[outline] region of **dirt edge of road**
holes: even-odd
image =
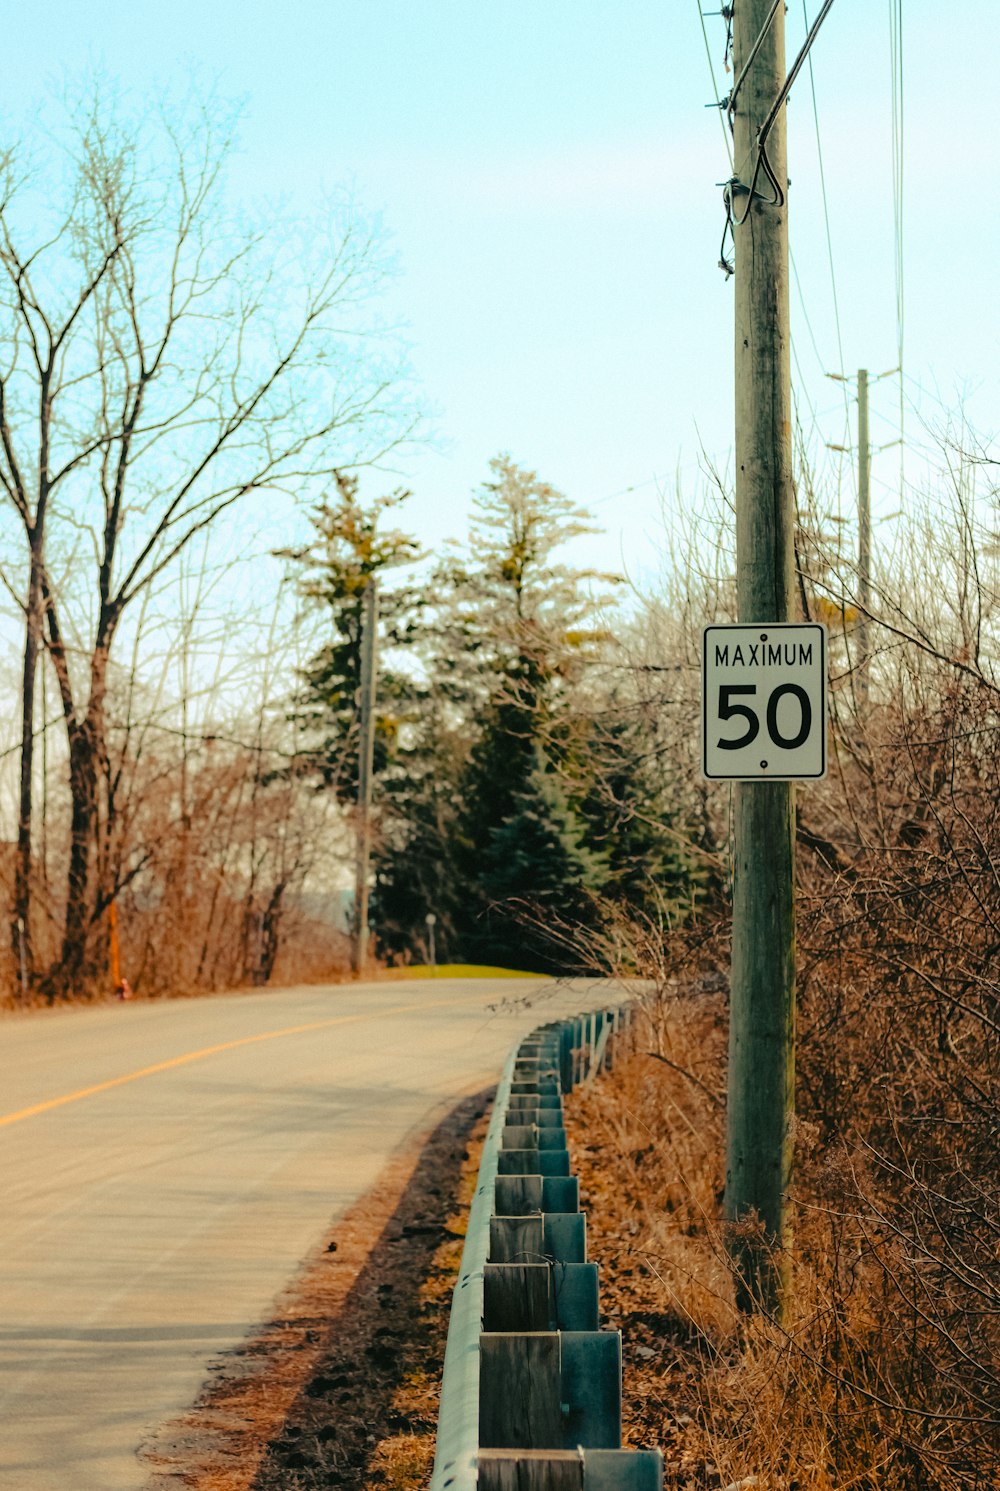
[[[465,1097],[442,1120],[398,1152],[369,1193],[338,1220],[275,1306],[274,1315],[254,1336],[210,1365],[210,1377],[193,1408],[162,1426],[139,1450],[148,1474],[147,1491],[314,1491],[318,1488],[425,1485],[433,1453],[439,1386],[453,1281],[457,1271],[492,1090]]]

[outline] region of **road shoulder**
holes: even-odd
[[[481,1131],[490,1093],[463,1098],[434,1128],[410,1140],[387,1165],[374,1188],[339,1219],[277,1303],[272,1317],[251,1339],[211,1364],[209,1380],[192,1409],[165,1424],[141,1447],[140,1458],[148,1470],[147,1491],[271,1491],[291,1487],[361,1486],[380,1462],[411,1461],[415,1471],[432,1460],[439,1382],[453,1278],[460,1259],[465,1212],[476,1172],[477,1128]]]

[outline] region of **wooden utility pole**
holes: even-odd
[[[858,587],[859,615],[857,626],[858,645],[857,678],[857,694],[862,701],[867,697],[868,683],[868,619],[871,602],[870,575],[871,567],[870,448],[869,423],[868,377],[867,369],[859,369],[858,374],[858,519],[859,524]]]
[[[369,934],[368,915],[369,889],[368,885],[371,847],[371,808],[377,659],[376,638],[378,618],[377,580],[370,576],[365,589],[362,604],[359,706],[358,788],[354,936],[352,968],[356,976],[363,973],[367,963]]]
[[[794,502],[791,465],[787,218],[784,197],[787,186],[785,108],[781,106],[766,139],[766,157],[781,194],[778,203],[766,170],[758,170],[758,134],[785,83],[784,6],[765,0],[741,0],[734,13],[734,74],[740,82],[734,102],[735,180],[730,187],[735,239],[735,298],[737,599],[740,622],[763,624],[794,620]],[[794,783],[740,780],[734,784],[734,865],[726,1200],[739,1276],[738,1294],[741,1308],[778,1310],[784,1269],[780,1254],[786,1225],[785,1197],[790,1175],[794,1074],[795,957]]]

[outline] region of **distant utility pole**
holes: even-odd
[[[862,701],[868,696],[869,626],[868,619],[871,603],[871,534],[870,469],[871,457],[869,427],[868,371],[860,368],[857,375],[858,385],[858,490],[859,518],[858,585],[859,617],[857,625],[858,651],[856,693]]]
[[[740,622],[762,624],[792,621],[794,588],[794,504],[791,466],[786,137],[784,106],[773,109],[785,82],[784,5],[765,0],[741,0],[734,13],[734,122],[735,176],[729,187],[735,242],[735,301],[737,599]],[[794,783],[769,781],[734,782],[734,869],[726,1194],[724,1208],[733,1226],[733,1252],[740,1271],[739,1302],[744,1310],[779,1308],[784,1269],[778,1251],[784,1242],[794,1096],[795,947]],[[760,159],[760,130],[775,113],[766,136],[766,169]]]
[[[362,974],[367,964],[369,934],[368,913],[369,889],[368,884],[371,847],[371,811],[377,659],[376,640],[378,617],[377,580],[370,576],[363,594],[359,704],[358,793],[354,930],[355,934],[351,968],[355,974]]]

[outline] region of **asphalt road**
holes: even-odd
[[[0,1484],[4,1491],[137,1491],[147,1479],[138,1451],[159,1425],[194,1401],[212,1358],[250,1335],[332,1223],[370,1189],[393,1153],[464,1095],[496,1080],[513,1039],[545,1020],[607,1001],[607,985],[444,979],[314,988],[13,1016],[0,1022],[4,1071],[0,1120]]]

